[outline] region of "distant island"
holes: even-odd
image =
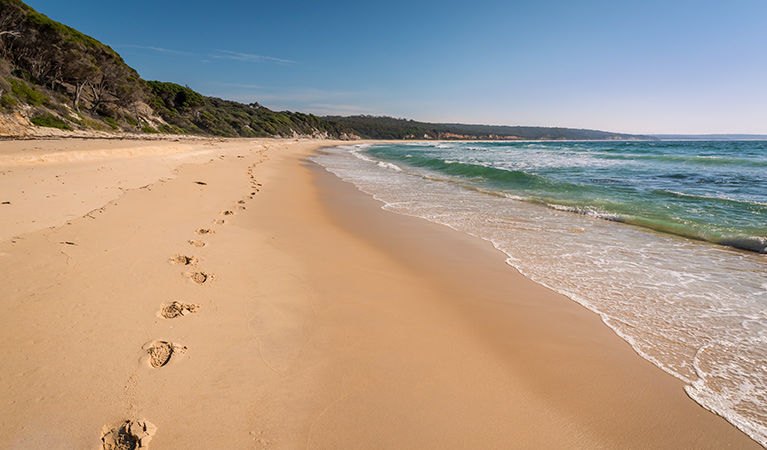
[[[167,134],[233,137],[306,137],[350,140],[362,139],[447,140],[650,140],[654,137],[578,129],[560,128],[426,123],[388,117],[360,116],[345,117],[335,116],[320,117],[299,112],[274,111],[257,103],[246,104],[202,95],[188,87],[169,82],[144,80],[110,47],[89,36],[45,16],[19,0],[0,0],[0,136],[26,135],[31,127],[48,127],[68,131],[94,131],[118,134],[122,133]]]

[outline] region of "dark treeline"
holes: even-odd
[[[328,116],[327,119],[343,124],[354,130],[356,134],[368,139],[407,139],[418,140],[422,139],[459,140],[463,139],[496,140],[603,140],[654,139],[651,137],[614,133],[594,130],[542,127],[503,126],[485,125],[450,124],[428,123],[390,117],[370,116]]]

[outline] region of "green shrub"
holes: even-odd
[[[104,116],[100,118],[115,131],[120,130],[120,126],[118,122],[114,119],[110,117]]]
[[[69,131],[73,131],[73,128],[71,126],[61,119],[53,116],[47,115],[43,115],[39,116],[35,116],[30,119],[33,124],[37,126],[48,127],[60,129]]]
[[[80,124],[88,128],[96,130],[103,131],[107,129],[103,124],[103,123],[91,120],[83,119]]]
[[[11,79],[12,89],[13,94],[21,101],[34,105],[41,105],[48,104],[50,100],[43,94],[37,91],[33,88],[29,86],[23,81],[15,79]]]
[[[17,68],[11,72],[13,76],[14,76],[21,79],[29,81],[33,81],[33,76],[28,72],[24,70]]]
[[[6,94],[1,96],[0,99],[0,105],[4,108],[11,109],[15,107],[18,103],[14,98],[14,97],[8,94]]]
[[[161,105],[168,110],[187,109],[195,107],[200,107],[204,105],[204,97],[187,86],[181,86],[175,83],[155,81],[147,81],[147,84],[151,89],[156,98],[150,100],[150,105],[157,109]]]
[[[145,133],[158,133],[158,131],[150,126],[149,125],[142,127],[142,131]]]
[[[161,124],[158,128],[159,131],[166,134],[185,134],[188,132],[178,127],[167,124]]]
[[[38,26],[40,29],[54,33],[64,38],[65,42],[79,43],[92,48],[108,51],[113,50],[93,38],[82,33],[70,27],[55,21],[42,14],[32,10],[27,15],[28,20],[33,24]]]
[[[83,125],[83,122],[79,119],[73,117],[67,114],[62,114],[63,118],[70,122],[74,123],[78,125]]]

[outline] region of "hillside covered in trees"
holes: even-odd
[[[364,116],[352,116],[348,117],[330,116],[327,119],[347,126],[360,136],[367,139],[413,139],[464,140],[468,139],[485,140],[650,140],[654,137],[614,133],[594,130],[561,128],[482,125],[428,123],[388,117]]]
[[[12,117],[18,122],[28,121],[35,125],[71,130],[130,131],[130,132],[192,134],[234,137],[290,137],[298,135],[346,139],[357,137],[347,127],[312,115],[286,111],[277,113],[255,103],[249,105],[205,96],[178,84],[144,80],[112,48],[70,27],[50,19],[19,0],[0,0],[0,114]]]
[[[325,120],[313,115],[296,112],[275,112],[256,103],[246,104],[209,97],[205,97],[189,88],[172,83],[155,81],[150,81],[146,83],[150,90],[149,106],[167,122],[162,126],[161,131],[174,133],[212,134],[222,136],[261,137],[275,136],[288,137],[296,135],[348,139],[356,137],[350,129],[336,122]]]
[[[36,126],[59,128],[63,130],[94,130],[114,133],[129,132],[207,135],[230,137],[286,137],[305,136],[342,139],[469,139],[507,140],[568,139],[573,140],[642,139],[646,137],[596,131],[554,128],[448,124],[432,124],[388,117],[359,116],[345,117],[322,117],[290,111],[275,112],[256,103],[245,104],[201,95],[188,87],[168,82],[143,80],[112,48],[89,36],[45,16],[19,0],[0,0],[0,135],[13,134],[2,128],[9,123],[19,129]]]

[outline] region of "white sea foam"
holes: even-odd
[[[380,161],[376,164],[380,167],[390,169],[399,172],[403,171],[400,167],[392,163]]]
[[[665,192],[681,197],[694,198],[716,200],[721,200],[737,202],[741,202],[751,204],[757,206],[767,206],[767,203],[748,199],[735,198],[730,196],[720,195],[692,194],[685,193],[671,190]]]
[[[571,212],[595,218],[612,221],[624,221],[624,217],[618,214],[605,212],[593,207],[583,206],[569,206],[553,204],[548,204],[549,207],[556,210],[567,212]]]
[[[767,445],[767,263],[763,255],[751,254],[652,232],[599,218],[621,219],[596,210],[579,210],[577,216],[570,207],[545,207],[520,201],[512,195],[488,191],[433,177],[419,176],[381,166],[377,160],[357,151],[340,150],[314,159],[327,169],[383,202],[387,210],[423,218],[487,240],[507,255],[507,262],[526,276],[569,297],[600,315],[603,321],[645,358],[688,384],[686,390],[691,397],[705,407],[724,417],[763,445]]]

